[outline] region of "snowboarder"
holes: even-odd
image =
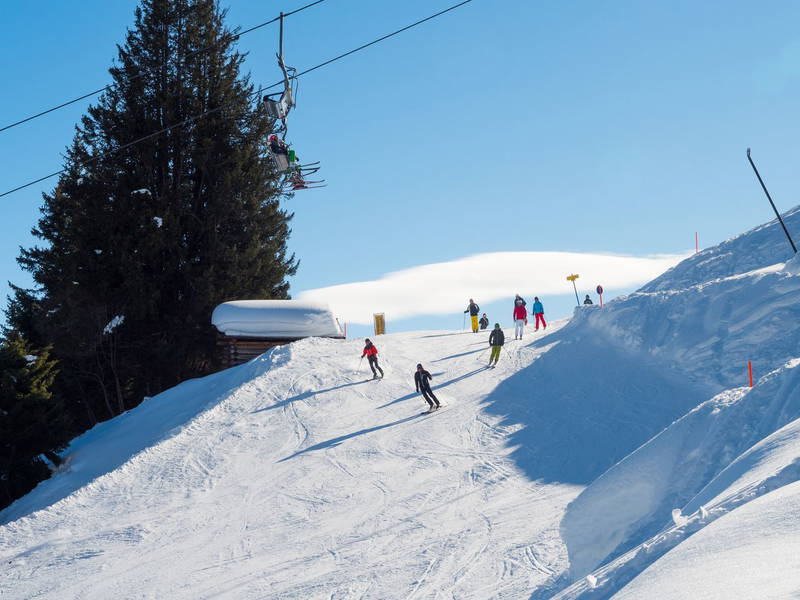
[[[527,310],[525,301],[518,295],[517,295],[514,303],[513,318],[515,325],[515,339],[522,339],[522,335],[524,330],[524,325],[527,324]]]
[[[585,296],[585,300],[583,302],[584,305],[593,305],[593,302],[588,294]]]
[[[479,329],[478,316],[480,308],[474,301],[471,297],[468,306],[464,313],[469,313],[471,317],[471,324],[473,333],[477,333]]]
[[[533,311],[535,319],[535,331],[538,331],[540,320],[543,328],[545,330],[547,325],[543,313],[543,306],[538,297],[534,297]]]
[[[429,382],[432,376],[428,371],[423,368],[421,364],[417,364],[416,372],[414,376],[416,391],[421,392],[424,398],[427,402],[429,406],[429,412],[439,409],[441,405],[436,397],[433,393]]]
[[[365,341],[365,346],[361,357],[367,356],[368,362],[373,374],[373,379],[379,378],[376,369],[380,372],[380,377],[383,378],[384,372],[378,364],[378,359],[377,357],[378,351],[377,349],[368,338]]]
[[[489,343],[491,348],[491,352],[489,360],[489,366],[492,366],[492,363],[497,364],[501,349],[504,343],[504,334],[498,322],[496,323],[489,337]]]
[[[487,317],[486,313],[484,313],[479,321],[480,329],[484,330],[488,327],[489,323],[488,317]]]

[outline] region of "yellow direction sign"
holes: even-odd
[[[578,298],[577,288],[576,287],[575,280],[579,278],[579,274],[572,274],[568,276],[567,275],[566,279],[572,282],[575,292],[577,305],[580,306],[580,302]]]

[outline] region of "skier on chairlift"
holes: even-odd
[[[289,169],[289,150],[287,144],[275,134],[271,134],[268,138],[270,152],[275,162],[277,169],[282,172]]]
[[[302,165],[294,150],[275,132],[268,136],[268,146],[271,159],[280,178],[278,185],[282,193],[321,187],[325,187],[324,180],[312,181],[306,180],[306,176],[319,170],[319,162]],[[277,57],[279,66],[283,75],[283,91],[266,95],[262,98],[267,114],[275,120],[280,120],[281,124],[274,129],[285,138],[287,130],[286,120],[291,109],[295,107],[296,88],[297,82],[296,69],[287,66],[284,61],[283,50],[283,20],[285,15],[281,14],[278,52]]]

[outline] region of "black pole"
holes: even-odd
[[[575,293],[577,306],[580,307],[580,301],[577,292],[576,284],[574,278],[572,281]]]
[[[284,14],[281,12],[279,16],[279,56],[282,63],[283,61],[283,42]]]
[[[747,150],[747,157],[773,209],[787,237],[795,255],[798,251],[787,228],[772,199],[755,165],[751,157],[750,147]]]

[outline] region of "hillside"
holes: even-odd
[[[272,351],[250,364],[180,386],[146,401],[142,406],[83,435],[67,451],[68,467],[1,514],[0,549],[4,566],[0,587],[3,597],[95,598],[132,597],[328,598],[334,590],[342,597],[396,597],[399,589],[425,598],[436,590],[451,590],[454,595],[519,597],[566,568],[566,553],[557,530],[565,506],[580,489],[572,485],[532,483],[510,458],[507,436],[521,425],[504,424],[481,407],[498,383],[535,360],[542,350],[510,342],[497,370],[484,370],[486,333],[406,333],[378,338],[387,379],[380,381],[365,380],[366,365],[356,374],[362,342],[310,339]],[[413,392],[413,368],[421,360],[434,375],[435,390],[447,407],[436,415],[420,415],[425,402]]]
[[[497,369],[485,370],[487,333],[415,332],[377,337],[386,379],[372,382],[360,362],[361,340],[309,339],[271,351],[251,363],[175,387],[77,438],[65,452],[66,467],[0,514],[0,596],[11,598],[598,598],[730,598],[734,588],[745,596],[771,582],[774,598],[800,586],[789,542],[797,530],[793,518],[800,457],[800,259],[789,259],[774,222],[691,257],[637,292],[600,307],[578,308],[573,318],[506,345]],[[423,415],[424,402],[414,391],[412,375],[418,361],[434,374],[434,390],[447,407],[434,415]],[[754,550],[771,558],[771,576],[765,578],[762,564],[745,560]],[[753,363],[757,385],[745,388],[748,359]],[[788,216],[789,230],[800,230],[800,210]]]

